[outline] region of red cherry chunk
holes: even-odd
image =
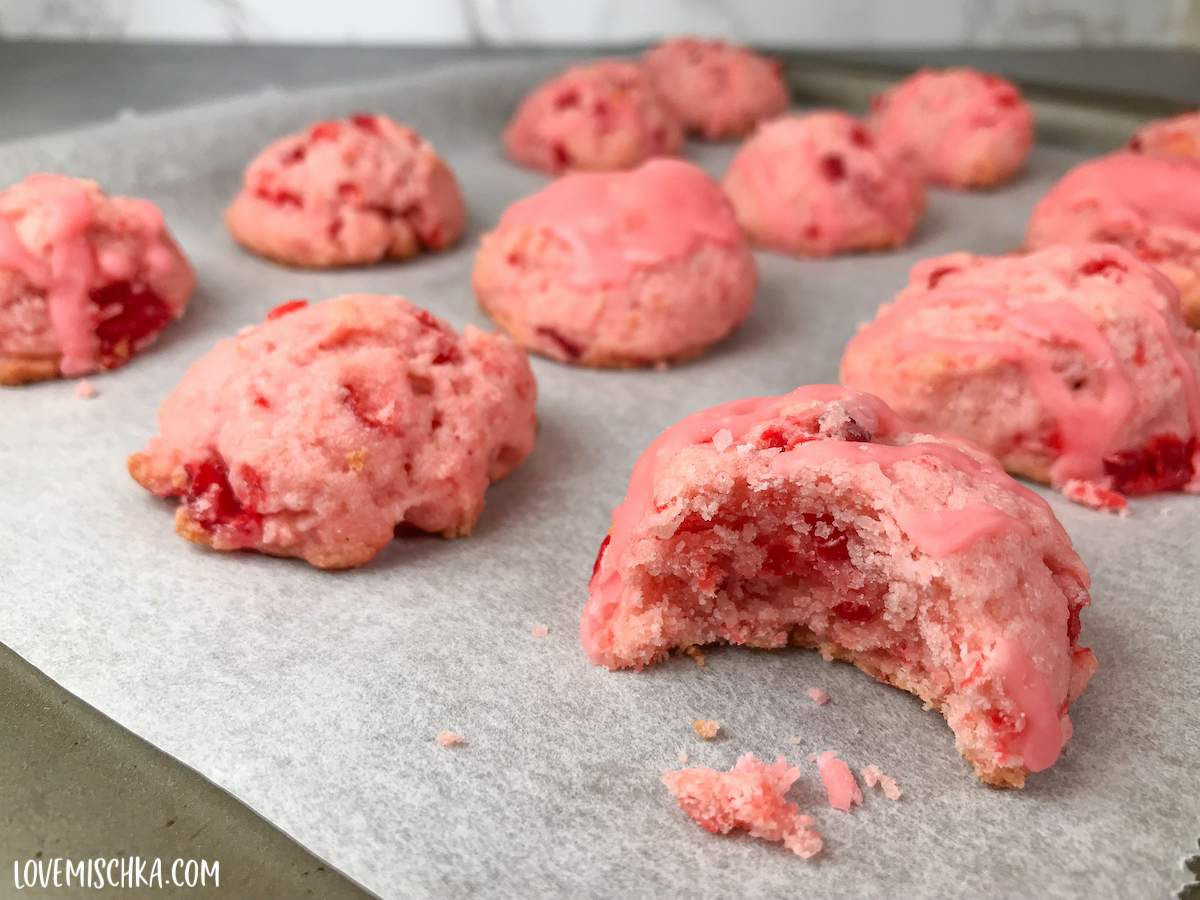
[[[126,281],[117,281],[91,292],[90,298],[97,310],[96,334],[99,341],[99,354],[102,367],[110,368],[126,361],[133,352],[139,349],[160,333],[173,318],[172,312],[160,296],[143,284]]]
[[[280,318],[289,314],[307,307],[309,302],[305,299],[293,299],[282,303],[274,307],[267,313],[265,318],[268,321]]]
[[[215,455],[197,463],[184,464],[189,483],[183,499],[193,520],[209,532],[218,528],[232,531],[252,542],[260,532],[262,517],[254,508],[254,504],[262,501],[265,493],[259,474],[249,466],[242,466],[239,471],[247,485],[247,502],[243,503],[238,497],[229,481],[227,464]]]
[[[1139,450],[1125,451],[1108,456],[1103,461],[1106,474],[1112,478],[1114,489],[1125,494],[1133,495],[1164,491],[1180,490],[1191,481],[1195,473],[1193,460],[1196,450],[1196,438],[1185,440],[1173,435],[1157,435]]]

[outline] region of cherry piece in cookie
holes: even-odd
[[[1151,121],[1137,131],[1130,140],[1128,148],[1131,152],[1154,156],[1200,160],[1200,111],[1194,111],[1169,118]]]
[[[494,231],[484,236],[472,279],[481,307],[524,347],[563,362],[593,366],[643,366],[695,356],[738,326],[752,307],[758,280],[754,256],[717,184],[698,166],[678,160],[658,159],[629,172],[569,174],[508,208]]]
[[[1011,471],[1050,484],[1084,505],[1120,512],[1125,504],[1121,495],[1183,490],[1200,481],[1196,442],[1200,429],[1200,338],[1184,324],[1174,288],[1162,274],[1116,244],[1078,244],[1052,247],[1022,256],[985,257],[959,253],[924,261],[913,268],[908,286],[852,339],[840,367],[844,384],[876,394],[923,428],[961,434],[995,455]]]
[[[739,46],[722,41],[680,37],[660,43],[645,54],[643,62],[655,86],[688,130],[708,139],[737,137],[748,132],[758,123],[782,113],[789,104],[788,92],[776,61]]]
[[[289,265],[318,268],[371,264],[387,259],[407,259],[424,252],[443,251],[455,243],[465,228],[466,210],[459,186],[451,169],[417,132],[387,117],[359,113],[345,120],[317,122],[305,131],[285,136],[266,147],[247,167],[241,191],[227,211],[225,220],[236,241],[261,256]]]
[[[682,648],[720,641],[770,649],[796,643],[853,663],[871,675],[917,695],[945,716],[961,752],[984,782],[999,786],[1022,786],[1028,774],[1051,767],[1072,731],[1066,708],[1082,692],[1096,664],[1090,650],[1079,645],[1079,611],[1089,603],[1087,571],[1046,502],[1008,476],[993,458],[957,439],[933,436],[902,419],[876,398],[837,386],[809,386],[783,396],[739,400],[690,416],[663,433],[636,462],[625,500],[613,513],[610,541],[591,580],[581,623],[581,643],[592,661],[610,668],[643,668]],[[782,447],[763,437],[777,432],[808,437]]]
[[[1121,152],[1086,162],[1070,170],[1037,204],[1028,223],[1025,244],[1031,250],[1059,244],[1098,241],[1117,243],[1164,273],[1178,289],[1185,318],[1192,328],[1200,328],[1200,163],[1175,156]]]
[[[1033,145],[1034,115],[1017,87],[1006,79],[969,68],[952,68],[943,70],[923,69],[872,100],[871,125],[878,139],[928,181],[955,188],[990,188],[1010,180],[1023,167]]]
[[[181,316],[196,284],[192,269],[167,231],[160,210],[146,200],[105,195],[94,182],[57,175],[34,175],[0,193],[0,385],[83,375],[124,365],[132,356],[149,346],[172,321]]]
[[[572,170],[605,170],[631,168],[652,157],[679,154],[683,141],[683,131],[677,115],[658,92],[643,67],[635,63],[618,60],[603,60],[586,65],[574,66],[536,88],[522,102],[504,132],[503,139],[508,156],[524,166],[557,174]]]
[[[377,295],[349,295],[315,304],[292,300],[273,309],[264,322],[221,342],[193,365],[159,411],[160,434],[127,461],[131,475],[153,494],[179,500],[175,527],[184,538],[220,550],[250,549],[274,555],[299,557],[323,569],[363,565],[390,542],[401,524],[450,537],[468,534],[482,512],[487,485],[511,472],[528,454],[534,444],[536,387],[523,351],[506,338],[469,328],[462,334],[402,298]]]
[[[755,243],[787,253],[804,256],[820,256],[897,247],[907,242],[924,208],[924,191],[919,181],[872,138],[863,123],[844,113],[830,111],[777,118],[759,127],[738,152],[723,179],[723,187],[735,209],[738,221]]]

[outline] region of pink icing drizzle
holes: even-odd
[[[941,351],[957,357],[988,356],[1015,363],[1025,371],[1030,387],[1055,423],[1063,448],[1051,468],[1051,479],[1057,486],[1071,479],[1100,482],[1104,477],[1103,457],[1121,449],[1116,443],[1135,408],[1134,388],[1112,343],[1084,310],[1066,301],[1047,301],[977,284],[957,284],[931,289],[921,287],[944,260],[929,259],[914,268],[909,289],[850,341],[847,356],[872,342],[891,340],[898,358]],[[1001,338],[968,340],[913,333],[891,339],[916,308],[971,308],[1001,319],[1034,340],[1023,344]],[[1129,291],[1126,296],[1140,304],[1178,374],[1188,403],[1193,432],[1200,433],[1200,385],[1197,376],[1178,349],[1161,308],[1142,299],[1139,291]],[[1048,350],[1055,345],[1076,347],[1088,363],[1089,376],[1099,381],[1100,391],[1071,391]],[[1103,253],[1132,269],[1142,265],[1126,251],[1113,245],[1103,245]],[[1173,290],[1163,278],[1154,278],[1168,305],[1174,299]],[[963,260],[949,256],[956,268],[963,268]]]
[[[548,228],[571,247],[574,258],[567,279],[581,286],[622,282],[639,269],[686,256],[701,242],[707,241],[732,247],[743,240],[732,210],[715,182],[700,167],[678,160],[654,159],[633,170],[622,172],[582,172],[565,175],[544,189],[511,205],[500,219],[500,227]]]
[[[87,232],[93,221],[94,205],[83,184],[72,179],[53,175],[36,175],[24,182],[37,190],[40,205],[47,215],[48,267],[36,260],[22,244],[14,226],[6,218],[0,230],[0,266],[21,271],[33,285],[44,291],[51,323],[61,350],[60,370],[67,376],[82,374],[93,370],[98,346],[89,297],[95,263]]]
[[[990,655],[990,664],[998,673],[1005,692],[1022,716],[1023,726],[1016,736],[1016,743],[1025,767],[1034,772],[1045,770],[1056,761],[1067,738],[1069,725],[1062,720],[1050,689],[1025,649],[1011,640],[1002,638],[997,640]]]

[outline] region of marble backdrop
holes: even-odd
[[[1015,44],[1049,46],[1194,45],[1200,0],[389,0],[71,0],[0,0],[0,37],[256,42],[506,44],[537,43],[561,44],[630,42],[681,31],[725,36],[762,44],[808,46],[939,46]]]

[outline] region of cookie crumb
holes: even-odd
[[[760,839],[783,843],[788,849],[804,858],[812,857],[822,849],[823,839],[812,827],[812,817],[800,814],[798,806],[786,799],[787,791],[800,776],[799,769],[789,765],[782,755],[770,766],[747,752],[727,773],[705,768],[695,768],[664,772],[661,779],[684,812],[708,832],[723,834],[740,830]]]
[[[706,667],[706,658],[704,654],[701,650],[698,645],[693,644],[685,648],[684,653],[690,657],[695,662],[698,667]]]
[[[876,765],[872,764],[860,769],[860,774],[865,784],[869,787],[880,787],[886,797],[893,801],[899,800],[903,792],[893,777],[884,774]]]
[[[677,754],[677,760],[680,765],[686,765],[689,760],[689,755],[685,750],[680,750]]]
[[[462,745],[465,743],[465,739],[459,734],[453,731],[448,730],[444,730],[437,735],[436,740],[439,745],[445,748]]]
[[[1095,483],[1078,479],[1069,479],[1061,487],[1061,491],[1066,498],[1074,502],[1092,509],[1099,510],[1123,516],[1128,514],[1128,506],[1126,498],[1121,494]]]
[[[535,638],[543,638],[547,636],[549,632],[549,628],[544,624],[535,624],[531,630],[531,635]]]
[[[704,740],[712,740],[717,736],[721,728],[720,723],[714,720],[699,719],[693,721],[692,728],[699,737]]]
[[[798,745],[802,744],[804,740],[801,735],[793,735],[788,738],[789,742],[794,745]]]
[[[849,766],[832,751],[827,751],[816,756],[820,776],[825,788],[829,805],[833,808],[842,811],[848,811],[854,806],[861,805],[863,801],[862,793]]]
[[[365,448],[358,448],[346,454],[346,461],[347,467],[350,471],[361,472],[364,467],[367,455]]]
[[[94,398],[98,395],[98,391],[88,380],[84,379],[77,382],[75,388],[75,393],[78,398],[83,399],[90,399]]]
[[[723,428],[716,432],[712,439],[713,446],[719,452],[723,452],[731,445],[733,440],[731,432],[727,429]]]
[[[817,687],[813,687],[808,689],[807,693],[810,699],[816,704],[820,706],[827,705],[830,701],[830,696],[823,690]]]

